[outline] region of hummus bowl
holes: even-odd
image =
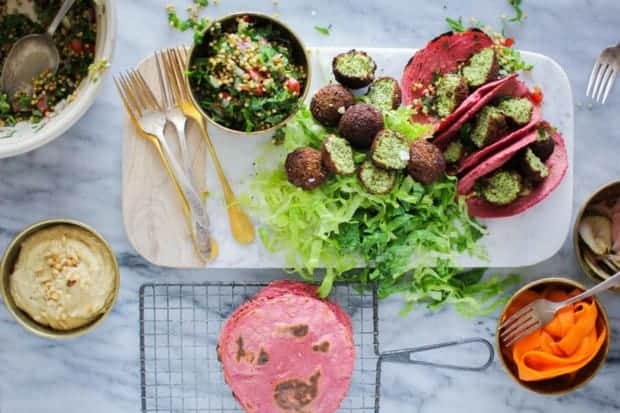
[[[55,339],[64,339],[78,337],[92,330],[104,320],[111,311],[117,297],[120,284],[120,274],[117,261],[108,243],[93,229],[79,222],[62,219],[54,219],[36,223],[19,233],[8,246],[0,263],[1,291],[3,300],[9,311],[25,329],[44,338]]]
[[[45,118],[40,123],[21,122],[14,126],[0,128],[0,159],[14,156],[28,152],[47,144],[62,135],[82,117],[93,104],[101,88],[104,72],[105,62],[110,63],[114,52],[117,26],[116,0],[103,0],[96,1],[97,25],[97,36],[95,46],[94,66],[101,68],[94,71],[93,76],[86,77],[75,91],[75,97],[70,102],[66,100],[55,106],[55,115]],[[28,10],[29,2],[19,2],[15,0],[8,0],[8,7],[30,14]]]

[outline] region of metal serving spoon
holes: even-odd
[[[14,44],[5,60],[0,79],[0,85],[3,91],[7,93],[11,97],[21,90],[29,91],[33,79],[45,71],[48,70],[54,73],[58,68],[60,60],[59,52],[56,45],[53,40],[53,35],[63,19],[76,0],[64,0],[59,10],[45,33],[41,34],[33,34],[22,37]]]

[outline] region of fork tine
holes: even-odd
[[[138,97],[135,93],[133,86],[132,86],[127,73],[119,75],[121,85],[125,92],[128,102],[129,106],[132,108],[132,112],[136,113],[138,117],[142,116],[143,107],[141,102],[140,102]]]
[[[601,67],[601,65],[598,60],[597,60],[594,65],[589,79],[586,94],[589,98],[591,91],[592,87],[594,84],[594,78],[595,80],[597,74]]]
[[[160,87],[162,102],[164,108],[170,108],[172,105],[171,97],[169,91],[169,83],[167,77],[165,75],[164,62],[163,64],[164,55],[162,51],[160,51],[155,53],[155,58],[158,77]]]
[[[612,65],[608,65],[604,74],[601,80],[601,84],[599,88],[598,92],[596,96],[596,101],[600,102],[604,91],[607,87],[607,83],[613,71]]]
[[[501,330],[507,327],[511,324],[518,320],[522,316],[533,309],[533,305],[532,304],[528,304],[514,313],[499,326],[500,330]]]
[[[504,339],[509,336],[511,336],[514,332],[519,330],[525,326],[530,324],[532,321],[536,321],[537,317],[532,313],[527,313],[527,314],[500,332],[500,337]]]
[[[189,99],[189,90],[186,78],[184,74],[185,66],[185,57],[184,59],[185,52],[178,49],[173,50],[174,57],[173,62],[175,69],[174,71],[179,83],[180,89],[184,99]]]
[[[617,73],[615,69],[612,69],[612,73],[608,82],[607,87],[606,85],[604,96],[603,94],[602,104],[605,104],[608,97],[610,91],[615,81],[616,75]]]
[[[161,111],[161,108],[151,89],[139,71],[133,71],[135,77],[136,83],[144,97],[150,109],[156,111]]]
[[[606,71],[608,67],[608,65],[607,64],[603,64],[599,70],[595,79],[593,89],[591,93],[590,97],[594,99],[596,96],[601,85],[603,76]]]
[[[171,87],[175,102],[182,100],[181,87],[175,65],[173,61],[175,58],[173,54],[173,49],[166,49],[164,56],[165,56],[164,61],[165,67],[169,82]]]
[[[509,348],[510,347],[511,347],[519,341],[537,331],[541,326],[538,322],[529,328],[525,330],[521,331],[521,333],[517,335],[510,340],[504,342],[505,347]]]

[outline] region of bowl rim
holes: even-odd
[[[544,392],[537,389],[528,387],[512,372],[507,364],[502,351],[503,347],[500,341],[499,328],[504,314],[514,299],[524,292],[540,285],[556,283],[564,284],[575,287],[585,291],[586,287],[579,282],[572,279],[556,276],[551,276],[538,279],[528,283],[523,286],[511,296],[500,312],[497,323],[495,342],[497,352],[504,371],[510,378],[522,388],[535,393],[546,396],[558,396],[568,394],[580,389],[589,383],[599,372],[605,364],[610,350],[611,342],[611,327],[609,318],[606,309],[599,299],[595,295],[593,298],[600,313],[598,317],[602,317],[607,329],[607,333],[604,346],[604,355],[600,362],[589,377],[577,385],[570,388],[556,391]]]
[[[205,30],[205,33],[215,24],[238,17],[247,16],[258,17],[269,21],[285,29],[299,46],[303,52],[306,62],[306,79],[304,89],[300,95],[298,101],[300,105],[305,102],[309,93],[312,79],[312,70],[311,57],[308,49],[298,34],[288,25],[281,20],[265,13],[256,11],[243,11],[229,13],[211,21],[209,25]],[[290,115],[277,124],[265,129],[247,132],[230,128],[220,124],[214,120],[205,112],[196,99],[191,84],[186,76],[188,83],[192,102],[204,118],[211,124],[215,126],[220,130],[236,135],[247,136],[253,136],[273,133],[273,132],[287,123],[298,113],[299,109],[292,111]],[[186,73],[188,70],[194,53],[197,48],[197,44],[195,42],[189,49],[189,53],[186,65]]]
[[[573,245],[575,256],[582,273],[593,282],[599,283],[605,280],[596,275],[595,275],[585,262],[583,258],[581,245],[580,244],[579,226],[584,216],[586,211],[594,199],[595,198],[610,188],[617,187],[620,189],[620,180],[616,180],[607,183],[600,186],[595,190],[592,193],[579,209],[575,219],[572,236],[573,236]],[[609,290],[611,293],[620,294],[620,288],[615,287]]]
[[[5,306],[17,322],[26,330],[40,337],[57,340],[67,340],[82,336],[93,330],[103,322],[112,311],[118,298],[120,287],[120,266],[112,248],[105,238],[96,230],[90,226],[77,220],[61,218],[54,218],[39,221],[32,224],[17,233],[7,246],[0,261],[0,294]],[[23,241],[37,232],[43,229],[61,225],[73,226],[85,231],[99,240],[111,258],[114,274],[114,290],[111,298],[104,311],[98,318],[83,326],[68,331],[54,330],[47,326],[40,325],[24,312],[17,307],[9,291],[9,263],[9,257],[16,248],[20,248]]]
[[[105,70],[95,82],[87,78],[83,80],[80,87],[84,88],[78,96],[57,114],[39,131],[27,137],[15,138],[11,137],[0,139],[0,159],[20,155],[39,148],[62,136],[82,118],[94,103],[99,94],[109,70]],[[116,48],[117,28],[117,7],[116,0],[103,0],[102,9],[105,16],[105,35],[101,40],[101,53],[94,59],[99,60],[106,59],[111,65]]]

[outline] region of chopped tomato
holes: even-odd
[[[259,70],[255,69],[250,69],[248,72],[250,76],[251,79],[256,82],[260,82],[263,80],[263,76],[260,74]]]
[[[513,37],[508,37],[504,40],[503,44],[505,47],[509,47],[513,46],[515,42]]]
[[[94,52],[93,51],[93,44],[89,43],[85,43],[83,46],[83,49],[88,53]]]
[[[70,44],[70,46],[73,52],[77,53],[81,53],[83,50],[83,44],[81,40],[77,39],[73,39]]]
[[[289,78],[286,82],[285,85],[289,92],[295,95],[299,95],[301,91],[301,87],[300,83],[297,79],[293,78]]]
[[[540,87],[536,86],[535,86],[530,93],[530,97],[532,101],[535,105],[539,105],[543,102],[544,98],[544,94]]]
[[[256,87],[255,92],[257,96],[263,96],[265,90],[262,84],[260,84]]]
[[[37,109],[43,114],[47,113],[49,111],[49,107],[47,101],[47,99],[43,97],[42,99],[41,97],[37,103]]]
[[[247,15],[243,16],[242,20],[249,23],[253,22],[253,18],[251,16]]]

